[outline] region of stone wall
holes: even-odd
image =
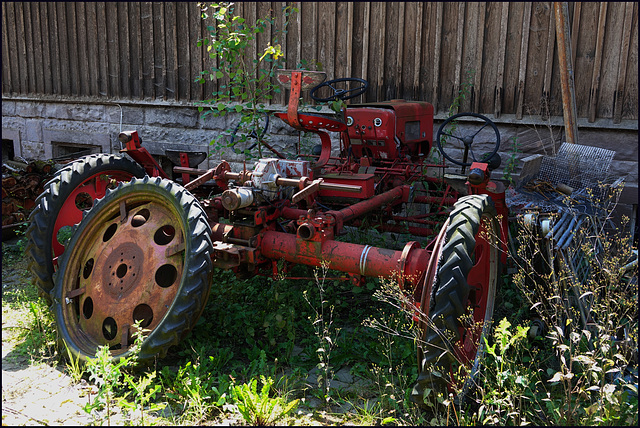
[[[2,108],[2,133],[3,143],[13,144],[14,156],[29,159],[51,159],[55,155],[56,145],[91,148],[94,152],[117,153],[121,146],[117,136],[121,130],[137,130],[146,149],[157,158],[165,170],[171,170],[171,164],[165,156],[165,150],[208,152],[209,156],[198,168],[205,169],[213,167],[222,159],[230,161],[234,170],[243,168],[242,158],[229,149],[220,149],[210,144],[212,139],[235,125],[238,118],[231,116],[201,118],[197,108],[190,104],[154,102],[108,101],[83,100],[74,102],[63,100],[41,100],[22,98],[3,99]],[[637,122],[617,127],[601,127],[579,121],[578,144],[616,151],[610,170],[613,177],[626,177],[620,213],[631,215],[632,206],[638,201],[638,139]],[[516,160],[512,178],[518,179],[522,159],[534,154],[553,155],[564,139],[561,118],[555,118],[544,126],[535,121],[513,123],[508,116],[496,121],[501,134],[501,147],[502,165],[493,175],[500,179],[511,158]],[[290,154],[299,138],[298,133],[273,116],[269,126],[270,143],[281,152]],[[301,143],[308,147],[320,143],[316,136],[303,136]],[[434,134],[444,118],[435,117]],[[334,147],[338,146],[337,135],[332,135]],[[252,163],[248,163],[246,168],[252,168]]]
[[[122,147],[116,136],[123,130],[137,130],[145,148],[164,165],[166,150],[176,150],[209,153],[209,157],[198,168],[205,169],[215,166],[221,158],[240,165],[243,158],[228,148],[217,149],[211,142],[213,138],[234,127],[238,118],[230,116],[201,118],[197,109],[193,105],[146,103],[123,103],[99,104],[20,100],[2,100],[2,138],[13,142],[14,155],[27,159],[39,159],[44,160],[54,158],[56,145],[71,146],[85,146],[106,153],[117,153]],[[285,152],[290,150],[298,139],[297,132],[273,116],[270,121],[269,132],[276,148]]]

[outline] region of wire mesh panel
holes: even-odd
[[[614,156],[615,156],[615,151],[599,148],[568,143],[564,142],[555,157],[544,157],[539,171],[538,179],[547,181],[554,185],[561,183],[569,186],[576,190],[580,190],[588,188],[594,189],[599,188],[598,183],[606,183],[610,180],[609,176],[609,169]]]

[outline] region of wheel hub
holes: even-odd
[[[141,277],[140,275],[144,254],[141,248],[137,244],[128,242],[122,244],[109,255],[101,269],[102,273],[98,273],[97,277],[102,279],[101,283],[108,295],[114,299],[119,300],[128,295],[132,288]]]

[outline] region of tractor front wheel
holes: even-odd
[[[434,254],[440,254],[429,306],[428,321],[423,332],[423,341],[418,348],[419,376],[412,392],[412,400],[418,403],[436,405],[435,393],[444,393],[445,399],[450,391],[458,398],[464,397],[474,385],[485,349],[484,342],[490,331],[499,270],[498,224],[493,203],[487,195],[471,195],[462,198],[455,204],[440,247]]]
[[[130,356],[134,341],[134,326],[136,322],[146,331],[138,358],[142,361],[165,355],[169,347],[176,344],[195,324],[207,302],[212,280],[212,253],[211,230],[205,213],[195,197],[178,184],[166,179],[145,177],[120,184],[117,189],[108,191],[85,216],[74,233],[62,258],[52,293],[54,315],[59,336],[73,355],[83,361],[94,356],[99,346],[108,346],[114,358]]]

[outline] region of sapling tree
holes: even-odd
[[[240,122],[212,140],[211,144],[218,150],[230,147],[238,154],[250,155],[250,144],[255,144],[258,154],[262,157],[262,147],[266,132],[265,119],[267,112],[265,103],[282,90],[275,80],[276,70],[283,67],[285,55],[281,47],[281,43],[292,14],[298,11],[294,6],[286,5],[280,12],[283,18],[281,27],[278,27],[275,11],[271,10],[268,15],[251,22],[235,13],[235,4],[228,2],[207,4],[199,3],[202,19],[208,20],[212,18],[212,25],[207,25],[208,36],[198,40],[197,45],[205,47],[210,58],[214,60],[210,68],[202,71],[195,80],[203,85],[208,79],[217,82],[217,90],[212,93],[210,98],[201,102],[198,108],[203,118],[209,115],[216,117],[231,113],[240,114]],[[268,39],[265,47],[259,47],[258,43]],[[233,139],[229,138],[230,134],[235,134]]]

